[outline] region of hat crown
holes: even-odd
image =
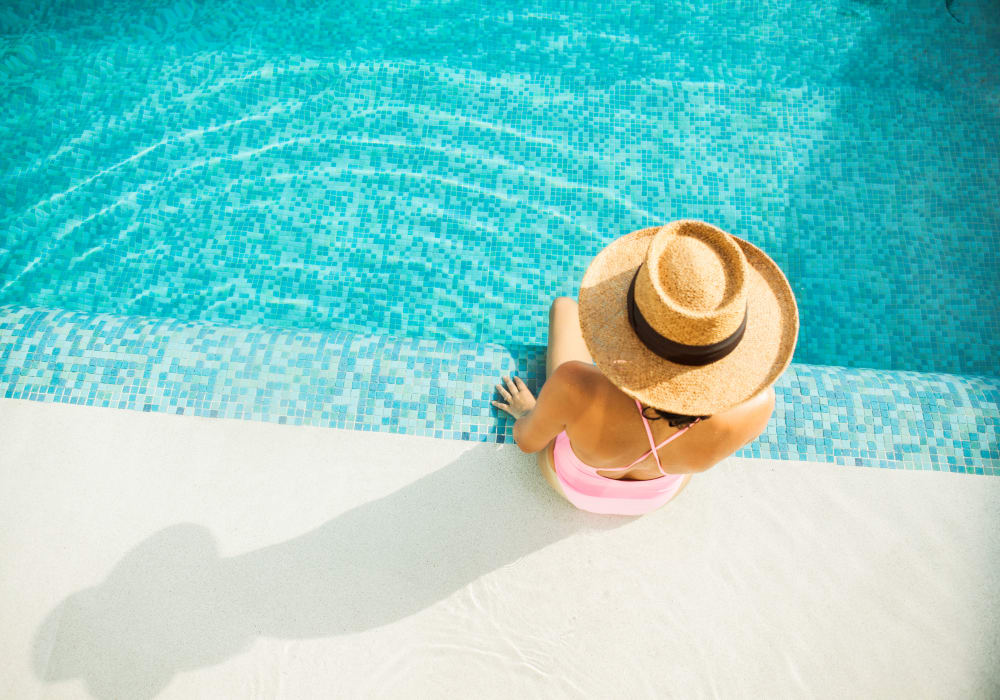
[[[645,260],[636,278],[635,291],[636,306],[653,329],[670,340],[688,345],[711,345],[728,337],[738,329],[747,311],[747,261],[740,247],[729,234],[704,222],[685,220],[673,222],[659,229],[649,245]]]

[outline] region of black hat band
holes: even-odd
[[[747,314],[746,309],[740,325],[733,334],[721,341],[708,345],[687,345],[673,341],[659,334],[645,319],[635,304],[634,289],[641,264],[637,269],[629,288],[627,298],[628,319],[639,340],[652,352],[662,358],[674,363],[692,366],[701,366],[713,363],[727,356],[735,349],[742,339],[747,325]]]

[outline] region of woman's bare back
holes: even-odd
[[[584,395],[592,398],[566,428],[573,450],[582,461],[597,468],[622,467],[649,450],[649,441],[634,400],[615,386],[595,367],[586,363],[573,361],[572,381],[579,382]],[[687,473],[703,471],[717,463],[757,437],[764,430],[774,408],[774,392],[770,387],[745,403],[697,423],[683,436],[658,450],[662,466],[667,473]],[[640,480],[660,477],[653,456],[649,455],[623,475],[619,472],[601,473],[606,477]],[[650,420],[654,440],[657,445],[680,429],[669,426],[668,420]],[[656,414],[647,409],[647,416]]]

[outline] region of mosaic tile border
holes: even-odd
[[[187,322],[19,307],[0,307],[0,397],[370,431],[382,431],[473,441],[512,442],[512,422],[489,405],[494,385],[501,375],[516,372],[535,390],[544,376],[544,347],[402,339],[354,334],[241,329]],[[736,455],[746,457],[819,461],[848,465],[1000,475],[1000,378],[872,370],[793,364],[776,385],[777,409],[764,435]]]

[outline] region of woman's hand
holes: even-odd
[[[507,389],[500,384],[496,384],[496,390],[506,403],[498,401],[491,401],[492,405],[508,413],[517,420],[534,408],[536,401],[534,396],[521,379],[516,376],[513,381],[509,376],[502,379],[506,383]]]

